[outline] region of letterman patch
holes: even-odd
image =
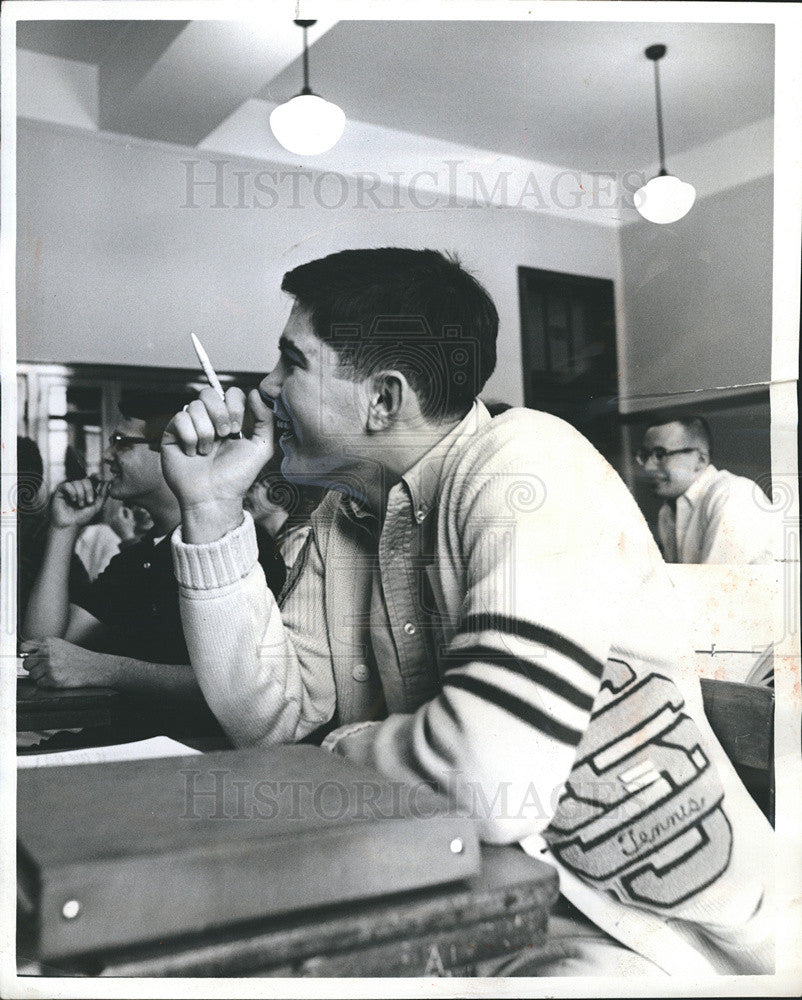
[[[624,901],[662,908],[673,907],[703,890],[726,870],[732,851],[732,830],[722,807],[724,793],[715,771],[702,747],[697,726],[684,711],[684,700],[671,680],[655,672],[639,678],[629,665],[612,659],[607,663],[591,721],[578,747],[577,757],[554,817],[544,836],[556,858],[569,870],[600,889],[610,891]]]

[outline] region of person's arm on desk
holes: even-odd
[[[156,664],[123,656],[92,651],[56,637],[21,642],[21,651],[26,654],[23,666],[40,687],[69,688],[92,686],[111,687],[132,694],[145,694],[157,691],[199,701],[202,697],[192,667],[188,664]]]
[[[71,604],[69,598],[69,580],[70,564],[77,537],[81,529],[91,522],[103,505],[109,488],[102,482],[96,486],[90,479],[61,483],[54,492],[50,506],[50,524],[42,564],[32,588],[23,623],[22,634],[25,639],[38,639],[49,637],[65,638],[72,642],[91,644],[99,638],[103,625],[93,616]]]

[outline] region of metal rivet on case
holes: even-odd
[[[459,854],[463,852],[464,848],[464,844],[462,838],[454,838],[450,844],[450,848],[451,852],[455,854]]]
[[[70,920],[77,918],[81,910],[81,905],[79,901],[74,899],[71,899],[64,904],[62,908],[62,915],[65,919]]]

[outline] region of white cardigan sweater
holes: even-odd
[[[250,518],[218,542],[195,546],[173,537],[182,616],[190,658],[207,701],[235,743],[268,745],[297,740],[332,719],[339,724],[323,745],[401,781],[433,783],[478,819],[484,840],[521,843],[559,868],[563,892],[606,931],[669,972],[772,972],[771,830],[737,777],[706,722],[677,602],[657,547],[628,490],[602,457],[571,426],[546,414],[514,409],[493,420],[478,402],[462,423],[392,489],[379,543],[361,528],[337,494],[330,494],[313,517],[313,531],[287,582],[280,611],[263,581]],[[379,582],[389,607],[402,607],[398,581],[419,579],[423,568],[437,606],[432,615],[391,622],[397,657],[373,657],[371,615]],[[412,550],[428,530],[430,551],[420,566]],[[376,721],[377,695],[383,692],[390,715]]]

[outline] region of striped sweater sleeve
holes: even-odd
[[[412,714],[396,716],[372,726],[334,731],[325,745],[402,781],[424,780],[438,787],[479,820],[485,840],[508,843],[545,828],[551,820],[589,719],[621,603],[634,585],[625,570],[624,546],[614,526],[621,520],[603,501],[598,507],[576,500],[587,495],[587,482],[581,492],[571,470],[551,479],[538,505],[510,506],[511,486],[528,473],[524,464],[485,476],[474,471],[453,496],[444,495],[442,514],[459,550],[466,590],[460,622],[444,653],[441,694]]]

